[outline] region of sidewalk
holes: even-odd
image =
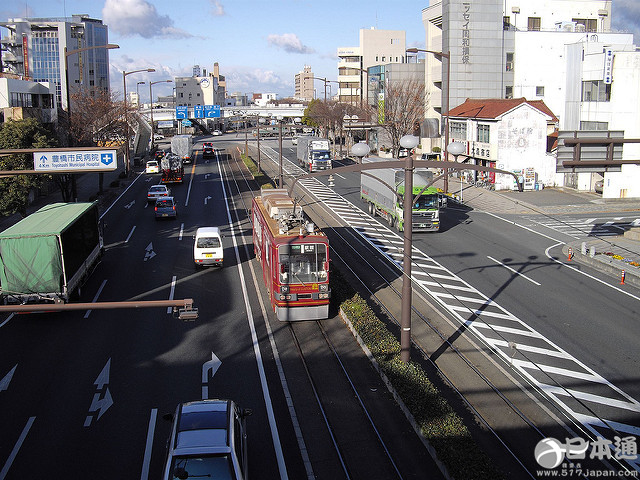
[[[449,191],[453,198],[453,202],[473,209],[497,214],[542,215],[548,216],[574,214],[589,214],[600,216],[616,213],[627,217],[636,214],[640,220],[640,199],[602,199],[600,195],[588,192],[580,192],[566,188],[551,188],[538,191],[517,192],[513,191],[493,191],[463,183],[461,192],[458,178],[449,178]],[[624,282],[640,288],[640,227],[631,228],[623,235],[602,237],[588,236],[565,244],[562,249],[565,261],[587,265],[621,281],[624,272]],[[442,180],[435,185],[443,188]],[[569,248],[573,256],[569,259]]]

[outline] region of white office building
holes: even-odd
[[[639,89],[640,59],[631,34],[611,32],[612,1],[608,0],[549,0],[538,2],[523,2],[515,0],[445,0],[431,3],[422,13],[426,36],[426,48],[446,55],[425,54],[426,94],[426,118],[441,118],[441,114],[463,103],[466,99],[519,98],[542,101],[557,115],[560,131],[602,130],[604,137],[609,130],[624,131],[624,138],[640,138],[640,120],[637,115],[640,108]],[[626,165],[621,172],[606,172],[604,197],[640,196],[640,178],[636,165]],[[598,175],[589,173],[568,174],[560,169],[554,184],[590,190]],[[636,144],[625,144],[623,155],[625,159],[639,158]],[[444,147],[439,137],[422,141],[426,147]],[[450,81],[446,80],[450,67]]]
[[[406,63],[406,32],[401,30],[380,30],[372,28],[370,29],[360,29],[359,34],[359,46],[353,47],[338,47],[337,54],[339,58],[338,67],[338,77],[339,87],[338,94],[340,102],[358,105],[367,101],[367,86],[366,71],[369,67],[393,63]]]

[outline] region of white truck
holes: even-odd
[[[405,173],[403,167],[361,171],[361,199],[367,203],[369,213],[373,216],[379,215],[387,221],[390,227],[396,227],[398,231],[404,231],[403,198],[405,193],[404,178]],[[421,193],[418,200],[413,204],[412,215],[412,231],[438,231],[440,226],[440,195],[436,187],[430,186],[425,188],[433,179],[433,172],[423,168],[415,168],[413,175],[413,197]],[[363,158],[363,164],[390,160],[377,157]],[[398,162],[400,166],[404,162]]]
[[[301,167],[310,172],[330,169],[332,166],[329,143],[328,139],[304,135],[298,137],[297,148],[297,158]]]
[[[176,135],[171,138],[171,152],[179,157],[182,161],[182,163],[191,163],[192,159],[193,151],[193,135]]]

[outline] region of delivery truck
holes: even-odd
[[[390,227],[395,227],[399,231],[404,231],[403,198],[405,193],[404,178],[404,169],[399,166],[399,168],[387,168],[362,171],[361,176],[361,199],[368,203],[368,212],[373,216],[379,215],[387,221]],[[441,204],[440,195],[436,188],[432,186],[425,188],[433,179],[433,172],[423,168],[415,168],[413,175],[413,197],[422,192],[418,200],[413,204],[412,215],[412,231],[438,231],[440,226],[440,210]],[[363,158],[363,164],[390,160],[377,157]],[[404,162],[398,162],[400,166]]]
[[[171,153],[175,154],[181,159],[183,163],[191,163],[193,154],[193,135],[176,135],[171,138]]]
[[[298,137],[297,146],[297,158],[301,167],[310,172],[315,172],[321,170],[326,170],[331,168],[332,164],[329,144],[329,140],[313,136],[303,136]]]
[[[76,294],[99,260],[103,251],[103,239],[100,227],[97,202],[90,203],[56,203],[45,206],[0,233],[0,295],[4,304],[13,303],[66,303]]]

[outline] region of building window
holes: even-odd
[[[541,18],[539,17],[528,17],[528,31],[540,31],[541,27]]]
[[[490,141],[489,133],[490,131],[490,125],[478,124],[477,129],[477,141],[481,143],[489,143]]]
[[[590,130],[605,131],[609,129],[608,126],[608,122],[588,121],[581,121],[580,124],[580,130]]]
[[[601,80],[595,81],[582,81],[582,93],[581,100],[584,102],[609,102],[611,94],[611,84],[605,84],[605,82]]]
[[[452,139],[467,141],[467,127],[466,122],[459,122],[451,121],[450,124],[450,135]]]
[[[540,97],[544,96],[544,86],[536,86],[536,96]]]
[[[379,60],[379,56],[376,56],[375,59],[377,63]]]
[[[506,86],[505,89],[505,98],[508,99],[514,98],[513,97],[513,86]]]
[[[506,55],[506,71],[513,71],[514,65],[514,53],[512,52],[507,52]]]
[[[503,30],[507,31],[510,30],[511,25],[510,22],[510,17],[508,16],[503,16]]]
[[[382,56],[382,62],[385,62],[386,61],[386,57],[384,56]]]
[[[576,23],[578,25],[583,25],[586,32],[597,32],[597,19],[586,19],[572,18],[572,21]]]

